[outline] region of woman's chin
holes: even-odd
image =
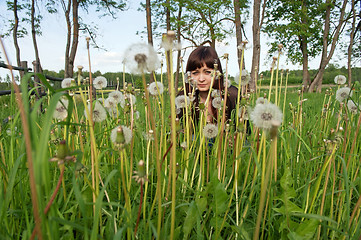
[[[198,86],[198,90],[201,92],[205,92],[209,91],[209,87],[202,87]]]

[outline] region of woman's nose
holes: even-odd
[[[204,81],[205,79],[205,74],[201,73],[200,72],[199,79],[200,81]]]

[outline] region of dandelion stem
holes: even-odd
[[[175,144],[176,146],[176,124],[175,120],[176,116],[175,107],[175,94],[174,77],[172,73],[172,51],[167,51],[166,57],[167,57],[166,61],[168,65],[168,85],[170,89],[170,94],[171,116],[171,137],[173,145],[173,147],[171,150],[171,156],[172,184],[172,194],[171,217],[171,228],[170,239],[174,239],[175,222],[175,218],[176,192],[176,149]]]
[[[141,189],[140,192],[141,190],[140,195],[141,193],[140,198],[140,200],[138,212],[137,217],[136,224],[134,232],[134,236],[136,239],[136,235],[140,219],[141,211],[142,207],[143,195],[143,185],[141,182],[140,184]]]
[[[277,156],[277,134],[272,140],[270,150],[270,154],[269,165],[266,166],[265,160],[264,162],[263,160],[262,169],[263,169],[262,176],[260,201],[258,211],[255,232],[253,238],[255,240],[259,240],[260,225],[262,218],[265,202],[266,194],[268,189],[267,188],[271,180],[271,176],[272,172],[273,164],[276,160],[275,160]],[[266,169],[266,175],[263,174]],[[265,150],[264,152],[264,157],[265,155]]]
[[[162,202],[161,195],[161,171],[160,164],[161,164],[159,151],[158,144],[158,136],[156,127],[154,119],[152,113],[150,101],[149,96],[149,91],[148,91],[144,72],[142,75],[142,80],[146,98],[147,106],[147,115],[150,120],[150,121],[154,135],[154,145],[156,158],[155,159],[157,175],[157,180],[156,195],[158,202],[158,220],[157,231],[158,237],[160,234],[161,225],[162,217],[162,213],[161,200]]]

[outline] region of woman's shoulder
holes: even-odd
[[[228,89],[228,97],[229,97],[235,100],[236,98],[237,100],[238,92],[238,88],[234,86],[230,86]]]

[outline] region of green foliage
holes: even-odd
[[[207,43],[211,44],[225,39],[233,33],[233,26],[232,22],[234,18],[233,3],[231,0],[204,0],[195,2],[188,0],[163,0],[161,1],[152,1],[151,5],[152,15],[153,32],[155,36],[159,36],[166,31],[166,12],[168,7],[170,14],[170,25],[171,29],[176,31],[179,29],[183,39],[189,42],[194,46],[198,46]],[[248,1],[240,1],[241,11],[244,16],[248,15],[247,8]],[[145,10],[145,5],[143,4],[143,10]],[[181,9],[181,16],[179,14]]]
[[[22,98],[25,105],[26,123],[29,127],[36,185],[44,238],[71,239],[148,239],[170,236],[172,214],[175,218],[174,239],[232,239],[237,237],[241,239],[251,239],[257,226],[255,221],[260,203],[260,189],[263,171],[268,168],[271,142],[268,138],[260,139],[262,134],[250,121],[250,130],[244,143],[236,145],[234,132],[224,132],[228,137],[221,141],[219,134],[213,142],[202,141],[202,132],[198,129],[190,138],[189,145],[185,149],[179,146],[186,138],[185,131],[178,130],[176,142],[171,145],[169,141],[170,123],[169,117],[170,107],[168,91],[151,98],[152,113],[156,121],[156,129],[161,157],[159,163],[155,157],[155,141],[143,137],[150,129],[141,92],[135,92],[137,103],[133,107],[140,112],[140,118],[133,121],[133,144],[120,149],[115,146],[110,139],[111,132],[118,125],[130,126],[132,113],[130,105],[118,106],[116,113],[108,112],[106,120],[93,126],[95,136],[90,135],[91,129],[84,115],[85,104],[74,95],[50,86],[43,76],[38,75],[43,84],[49,91],[49,95],[34,100],[30,95],[35,89],[27,90],[32,74],[27,74],[21,82],[23,91]],[[360,216],[356,214],[351,222],[351,215],[360,197],[359,159],[361,134],[357,131],[359,114],[352,114],[342,105],[335,100],[335,88],[322,93],[300,93],[290,88],[285,96],[284,88],[279,88],[281,102],[279,106],[283,110],[284,120],[278,131],[277,146],[277,165],[273,168],[260,228],[260,238],[272,239],[359,238]],[[35,226],[32,205],[24,133],[15,99],[12,95],[0,97],[0,113],[12,117],[8,123],[0,123],[0,199],[0,237],[8,239],[29,239]],[[58,155],[59,140],[66,140],[67,146],[73,157],[64,165],[48,161]],[[140,159],[146,162],[147,181],[143,185],[143,199],[141,199],[141,186],[132,177]],[[69,102],[66,119],[62,121],[53,120],[53,114],[60,98],[66,98]],[[171,201],[172,188],[171,161],[168,150],[176,149],[176,201]],[[268,89],[262,89],[245,101],[252,109],[257,98],[269,93]],[[47,214],[42,213],[55,191],[55,198]],[[360,103],[360,87],[355,85],[354,101]],[[98,184],[93,184],[92,175],[98,167]],[[133,236],[139,210],[140,214],[137,236]],[[218,172],[218,152],[221,148],[221,172]],[[86,90],[86,86],[76,86],[67,90]],[[336,128],[342,141],[337,143],[334,132]],[[157,167],[161,162],[160,185],[158,181]],[[275,89],[270,94],[270,101],[274,103]],[[135,83],[141,76],[129,76]],[[161,206],[157,201],[157,193],[161,193]],[[337,145],[335,152],[330,154],[329,149]],[[61,168],[64,168],[64,176],[60,179]],[[92,160],[92,153],[96,149],[96,158]],[[93,136],[95,141],[95,148],[91,143]],[[12,107],[3,108],[2,103]],[[326,171],[330,165],[330,176]]]
[[[273,0],[267,2],[266,20],[264,31],[266,33],[271,37],[277,41],[272,42],[270,52],[274,52],[278,50],[278,44],[283,44],[287,57],[291,60],[293,64],[302,63],[303,58],[305,57],[302,53],[301,45],[303,41],[307,46],[307,53],[309,57],[317,57],[322,49],[322,36],[323,20],[322,18],[324,9],[323,9],[322,1],[318,0],[302,1],[293,1],[291,2],[283,0]]]

